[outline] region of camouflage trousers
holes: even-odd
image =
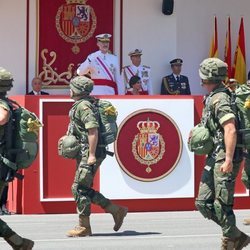
[[[97,163],[93,166],[89,166],[87,163],[87,158],[88,152],[84,152],[86,156],[82,156],[81,159],[77,159],[77,163],[75,176],[74,181],[72,187],[72,191],[75,201],[76,201],[77,209],[78,214],[88,216],[91,214],[91,203],[98,205],[104,208],[110,204],[110,203],[109,199],[105,198],[102,194],[92,188],[95,175],[102,161],[102,159],[97,159]]]
[[[244,168],[242,173],[242,177],[241,179],[244,184],[246,187],[246,188],[250,189],[250,159],[245,158],[247,159],[245,159]]]
[[[13,235],[13,231],[12,230],[4,221],[0,219],[0,237],[4,237],[8,238],[9,236]],[[0,198],[2,195],[3,189],[4,189],[7,183],[2,181],[0,181]]]
[[[220,168],[224,161],[224,160],[217,161],[211,157],[206,158],[206,165],[203,171],[199,188],[199,192],[196,201],[196,205],[197,209],[201,212],[204,217],[212,220],[219,225],[222,229],[223,236],[231,238],[239,237],[240,232],[236,226],[236,221],[235,216],[233,210],[234,197],[235,187],[235,181],[240,167],[240,163],[234,163],[233,172],[231,173],[224,173],[220,172]]]

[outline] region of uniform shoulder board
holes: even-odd
[[[128,68],[130,66],[129,65],[121,67],[124,69],[124,68]]]
[[[150,66],[143,65],[144,68],[146,68],[150,69]]]

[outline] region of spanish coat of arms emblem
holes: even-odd
[[[76,54],[80,53],[79,43],[83,43],[93,36],[97,23],[97,19],[94,10],[91,6],[86,4],[87,0],[66,0],[65,4],[60,6],[57,12],[56,19],[56,28],[60,36],[67,42],[74,44],[72,48],[72,52]]]
[[[146,172],[151,172],[152,170],[151,165],[155,164],[161,160],[165,151],[165,143],[162,137],[157,131],[160,127],[160,123],[156,121],[150,121],[148,118],[147,121],[141,121],[137,123],[137,127],[140,132],[135,137],[132,143],[132,151],[135,158],[138,161],[142,164],[147,165]]]

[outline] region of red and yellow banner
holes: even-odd
[[[214,20],[214,31],[213,36],[211,42],[209,54],[209,57],[218,57],[218,36],[217,23],[217,19],[215,15]]]
[[[40,0],[38,3],[38,41],[37,56],[38,60],[37,65],[37,74],[42,78],[43,82],[47,88],[63,88],[67,87],[71,78],[76,74],[76,70],[79,64],[83,62],[89,54],[97,50],[95,35],[106,33],[113,35],[113,0],[52,0]],[[112,49],[112,40],[110,49]]]
[[[232,78],[233,77],[232,74],[232,59],[231,42],[231,21],[229,16],[228,19],[228,26],[226,36],[225,46],[224,55],[224,60],[228,65],[228,78]]]
[[[246,83],[246,62],[245,43],[244,24],[243,18],[241,18],[241,20],[239,32],[238,41],[234,57],[234,65],[233,63],[232,73],[235,79],[241,84]]]

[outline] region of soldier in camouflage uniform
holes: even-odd
[[[8,104],[6,100],[6,92],[10,90],[12,88],[13,84],[12,85],[13,80],[11,74],[6,70],[0,67],[0,142],[1,140],[0,155],[3,151],[3,144],[5,129],[6,124],[7,124],[9,119],[10,109]],[[0,219],[0,236],[4,238],[11,247],[16,250],[29,250],[33,248],[34,242],[28,239],[23,238],[14,232],[4,221]],[[4,167],[2,162],[0,162],[0,197],[2,194],[3,190],[7,184],[7,182],[5,181],[5,177],[6,179]]]
[[[241,179],[243,183],[247,189],[250,189],[250,159],[246,158],[245,159],[244,166]],[[236,79],[229,79],[226,85],[226,86],[231,92],[235,92],[236,88],[237,90],[238,83]],[[246,225],[250,225],[250,219],[245,219],[243,223]]]
[[[90,236],[92,233],[90,223],[91,203],[101,206],[105,211],[111,213],[114,219],[115,224],[113,230],[118,231],[122,224],[123,220],[127,213],[127,208],[115,205],[110,200],[106,198],[100,193],[96,191],[92,188],[94,177],[100,165],[106,156],[105,149],[101,147],[98,147],[98,136],[99,138],[98,130],[99,124],[96,111],[96,107],[92,104],[96,101],[93,97],[89,96],[93,88],[93,81],[90,79],[83,76],[78,76],[71,80],[70,85],[71,98],[75,100],[75,103],[69,113],[70,118],[70,122],[68,134],[73,135],[81,142],[81,150],[76,160],[77,162],[75,177],[72,187],[72,192],[77,205],[77,211],[79,215],[79,225],[67,233],[67,236],[72,237],[77,237]]]
[[[236,226],[236,221],[233,209],[235,186],[235,181],[240,167],[241,157],[236,157],[235,151],[237,136],[235,125],[235,115],[231,107],[230,99],[230,95],[224,91],[224,86],[222,82],[227,77],[227,64],[216,58],[208,58],[203,61],[200,66],[199,71],[202,86],[210,93],[205,101],[202,118],[210,132],[214,140],[214,146],[212,152],[207,155],[205,166],[201,179],[198,196],[196,200],[196,207],[204,217],[212,220],[222,228],[223,235],[221,249],[224,250],[238,250],[243,248],[250,243],[250,237],[239,230]]]

